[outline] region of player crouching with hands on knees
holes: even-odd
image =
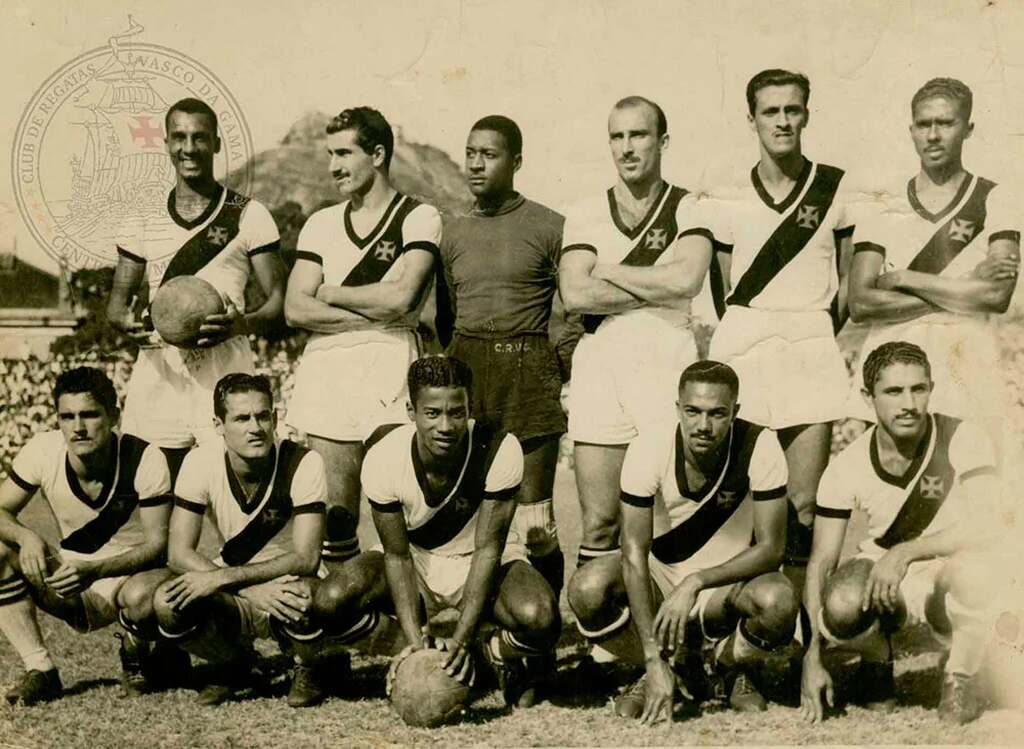
[[[732,708],[741,711],[765,710],[766,704],[752,678],[751,667],[793,638],[798,598],[789,580],[779,571],[785,546],[787,473],[785,456],[773,431],[737,418],[739,382],[731,367],[711,360],[691,364],[681,375],[678,388],[678,422],[669,429],[652,430],[631,442],[626,454],[621,481],[623,557],[604,556],[579,569],[569,583],[569,600],[583,634],[623,659],[645,663],[646,674],[615,700],[615,713],[651,724],[671,716],[677,687],[676,657],[700,653],[705,640],[712,642],[715,665]]]
[[[433,645],[450,653],[444,665],[448,675],[470,684],[475,673],[470,649],[482,621],[492,619],[499,627],[482,645],[485,658],[494,666],[506,705],[525,707],[536,702],[538,682],[553,661],[553,650],[561,629],[556,597],[542,575],[528,563],[526,549],[511,526],[523,473],[523,452],[515,437],[470,419],[471,370],[457,358],[430,355],[413,362],[408,371],[409,415],[416,423],[379,428],[369,440],[361,478],[384,550],[386,575],[400,626],[412,651]],[[428,616],[453,606],[461,613],[451,638],[425,638],[422,629],[421,600]]]
[[[818,492],[813,540],[804,599],[813,631],[803,663],[801,699],[806,718],[816,721],[823,719],[823,700],[833,705],[833,680],[822,664],[823,640],[862,653],[855,680],[859,699],[870,709],[892,709],[896,701],[890,635],[905,624],[927,622],[950,649],[938,711],[941,720],[963,724],[977,718],[983,708],[971,679],[978,672],[995,619],[990,614],[991,595],[971,553],[980,550],[990,532],[982,525],[993,517],[998,488],[993,445],[980,426],[927,410],[933,384],[928,360],[921,347],[901,341],[882,344],[868,355],[863,366],[864,394],[875,411],[878,423],[834,458],[823,476]],[[837,567],[852,508],[860,508],[867,514],[868,534],[856,556]]]
[[[169,534],[169,568],[175,575],[157,589],[154,605],[162,634],[189,652],[217,665],[215,676],[199,695],[200,704],[217,705],[250,684],[256,656],[251,644],[254,639],[275,637],[284,651],[296,656],[288,702],[293,708],[315,704],[324,698],[325,643],[349,642],[375,626],[377,617],[364,605],[381,573],[381,556],[359,558],[329,577],[320,562],[326,491],[323,462],[319,455],[289,440],[276,441],[271,387],[265,377],[236,373],[221,378],[214,391],[215,423],[221,438],[194,449],[184,460],[175,488],[175,503]],[[197,551],[206,511],[223,540],[216,558],[210,558]],[[338,672],[347,670],[347,653],[342,664],[332,664],[332,679],[345,680]],[[378,582],[378,597],[384,596],[383,582]]]
[[[160,659],[164,673],[174,670],[175,664],[151,651],[145,635],[156,636],[152,607],[152,592],[165,573],[159,567],[166,552],[171,483],[167,459],[161,449],[131,435],[118,434],[115,430],[120,415],[114,385],[101,370],[82,367],[60,373],[55,383],[54,394],[59,430],[42,431],[33,436],[14,459],[9,476],[0,487],[0,629],[24,663],[27,673],[6,696],[8,702],[28,705],[60,697],[62,687],[58,672],[50,658],[37,621],[37,606],[83,633],[120,621],[127,631],[120,634],[124,686],[129,693],[148,690],[146,675]],[[61,538],[58,546],[53,546],[16,518],[37,491],[41,491],[57,522]],[[177,652],[179,666],[184,654]]]

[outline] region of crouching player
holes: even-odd
[[[162,660],[162,671],[174,670],[166,649],[162,655],[150,652],[149,644],[131,633],[156,631],[151,602],[153,589],[162,577],[161,566],[166,550],[171,478],[165,454],[157,447],[135,437],[115,432],[119,417],[115,387],[101,370],[81,367],[59,374],[53,391],[60,430],[39,432],[25,445],[13,462],[9,477],[0,487],[0,629],[24,663],[27,672],[6,697],[9,702],[27,705],[60,697],[62,683],[42,638],[37,619],[37,606],[84,633],[120,620],[128,632],[120,635],[124,685],[128,691],[146,691],[144,668]],[[18,521],[17,515],[40,489],[59,525],[60,545],[51,547],[37,532]]]
[[[355,640],[376,623],[373,615],[366,616],[353,595],[365,593],[374,577],[381,578],[382,559],[376,554],[376,572],[361,576],[362,584],[346,587],[343,577],[328,577],[320,562],[324,523],[326,484],[321,456],[289,440],[274,442],[275,420],[270,383],[263,377],[235,372],[218,381],[214,395],[215,424],[222,439],[198,446],[186,457],[177,481],[169,538],[169,566],[174,575],[156,590],[154,605],[162,634],[184,649],[217,665],[215,676],[199,695],[200,704],[217,705],[250,683],[256,656],[252,646],[253,639],[276,637],[283,650],[296,656],[288,702],[293,707],[312,705],[324,698],[320,644],[340,630]],[[223,540],[215,559],[197,551],[206,510]],[[374,558],[365,556],[356,565],[372,564]],[[386,594],[382,581],[378,583],[378,599]]]
[[[732,708],[743,711],[765,710],[765,701],[752,680],[751,666],[791,640],[795,627],[798,595],[779,569],[785,548],[787,470],[785,456],[773,431],[737,418],[739,382],[731,367],[711,360],[687,366],[678,381],[678,423],[670,430],[652,430],[633,441],[627,450],[621,480],[623,558],[605,556],[578,570],[569,584],[569,600],[584,635],[626,660],[643,661],[647,673],[614,702],[617,714],[651,723],[671,717],[677,679],[674,667],[677,656],[700,651],[706,640]]]
[[[861,651],[862,657],[854,683],[861,701],[870,709],[892,709],[896,701],[890,635],[906,623],[926,622],[951,645],[939,707],[940,719],[964,724],[981,714],[981,706],[971,678],[978,671],[995,617],[988,617],[989,598],[969,551],[980,547],[987,533],[981,523],[992,517],[998,489],[992,444],[980,426],[927,410],[932,384],[929,362],[921,347],[905,342],[888,342],[869,353],[863,366],[864,394],[873,407],[878,423],[834,458],[824,474],[818,491],[815,526],[804,600],[811,622],[811,639],[804,659],[801,690],[804,713],[811,721],[823,718],[822,692],[829,705],[833,702],[833,681],[821,662],[823,640]],[[837,567],[851,511],[855,506],[867,513],[868,533],[856,557]]]
[[[384,550],[386,575],[401,629],[414,651],[429,644],[422,631],[421,598],[428,617],[446,608],[459,608],[460,615],[452,637],[434,641],[449,654],[445,667],[450,676],[471,684],[474,668],[469,649],[482,621],[492,618],[499,626],[483,644],[485,658],[494,666],[506,705],[525,707],[536,702],[538,682],[553,661],[553,650],[560,633],[560,619],[554,594],[542,575],[527,562],[527,551],[511,527],[523,471],[523,453],[515,437],[470,419],[471,370],[457,358],[431,355],[413,362],[408,372],[409,414],[415,424],[381,427],[371,437],[362,470],[362,482]]]

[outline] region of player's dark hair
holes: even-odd
[[[780,69],[768,69],[757,73],[748,83],[746,89],[746,97],[750,114],[754,116],[756,105],[756,95],[759,90],[771,86],[795,85],[803,91],[805,108],[809,105],[810,91],[810,81],[804,74]]]
[[[970,122],[973,106],[973,95],[971,89],[961,81],[953,78],[938,77],[928,81],[914,94],[911,104],[911,110],[912,116],[918,104],[923,101],[931,98],[940,97],[948,99],[956,103],[966,122]]]
[[[102,370],[90,367],[76,367],[59,374],[54,385],[53,394],[55,406],[59,403],[60,397],[65,394],[73,394],[88,393],[105,409],[108,414],[113,414],[118,408],[118,395],[112,382]]]
[[[165,116],[165,134],[169,133],[170,129],[170,122],[172,114],[176,112],[180,112],[190,114],[200,114],[208,116],[213,123],[214,133],[218,134],[218,119],[213,109],[207,104],[200,99],[188,97],[180,100],[174,103],[168,110]]]
[[[491,131],[496,132],[502,136],[511,155],[520,155],[522,151],[522,136],[521,131],[517,124],[511,119],[502,115],[489,115],[480,119],[472,126],[471,131]]]
[[[931,368],[926,354],[918,345],[904,341],[886,342],[874,349],[866,358],[863,365],[863,379],[865,389],[873,395],[875,385],[882,371],[891,366],[898,363],[921,366],[930,380],[931,376]]]
[[[226,415],[226,400],[229,395],[248,392],[256,392],[265,394],[273,405],[273,392],[268,378],[262,375],[253,375],[245,373],[231,373],[223,377],[217,382],[214,392],[214,413],[222,421]]]
[[[444,355],[429,355],[416,360],[409,366],[407,382],[410,400],[415,408],[418,393],[421,389],[429,387],[463,387],[470,392],[472,385],[472,372],[469,366],[457,358]]]
[[[384,163],[385,172],[389,169],[394,148],[394,135],[391,127],[385,117],[377,110],[370,107],[361,106],[346,109],[331,119],[326,128],[327,135],[351,129],[355,131],[357,144],[368,154],[372,154],[377,146],[383,146],[385,152]]]
[[[659,137],[667,133],[667,118],[662,108],[655,102],[642,96],[636,95],[632,95],[623,98],[616,102],[613,109],[621,109],[646,105],[653,109],[656,115],[657,129],[656,135]]]
[[[687,367],[681,374],[677,388],[681,392],[687,383],[692,382],[719,384],[725,384],[736,398],[739,394],[739,382],[737,374],[729,365],[713,360],[705,360],[695,362]]]

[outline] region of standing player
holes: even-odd
[[[569,586],[569,600],[584,635],[625,659],[645,663],[646,674],[614,702],[617,714],[651,723],[671,717],[676,680],[673,667],[680,648],[699,653],[703,639],[717,640],[713,650],[732,708],[745,711],[765,710],[766,704],[747,671],[777,647],[789,643],[796,623],[797,597],[790,582],[779,571],[785,545],[787,463],[773,432],[736,417],[739,381],[730,367],[710,360],[691,364],[679,377],[678,424],[644,433],[628,446],[621,479],[623,557],[604,556],[578,571]]]
[[[496,620],[499,628],[483,645],[486,659],[495,666],[506,705],[524,707],[533,704],[544,669],[553,661],[553,649],[561,631],[557,601],[543,577],[526,562],[526,550],[511,527],[523,471],[523,455],[516,437],[470,418],[472,372],[464,362],[446,356],[431,356],[415,361],[408,371],[409,415],[416,423],[382,427],[372,436],[362,471],[362,480],[384,551],[386,575],[401,629],[414,650],[423,646],[421,599],[429,616],[452,606],[461,612],[452,636],[439,643],[449,654],[445,666],[451,676],[464,680],[472,679],[471,643],[484,619]]]
[[[289,440],[275,442],[275,419],[270,384],[264,377],[237,373],[222,378],[214,392],[217,431],[222,439],[199,446],[187,455],[177,480],[169,540],[169,567],[176,575],[157,589],[154,603],[162,634],[188,651],[217,664],[217,674],[199,695],[200,704],[218,705],[248,683],[255,660],[252,639],[274,637],[297,657],[288,702],[293,708],[315,704],[324,697],[323,670],[318,660],[318,643],[330,633],[338,643],[359,639],[376,624],[376,616],[357,603],[376,584],[378,600],[385,595],[380,556],[364,555],[361,562],[376,566],[357,579],[343,576],[352,563],[328,580],[320,562],[326,487],[321,456]],[[206,510],[223,541],[216,558],[206,557],[197,550]]]
[[[800,137],[809,120],[810,83],[804,75],[781,70],[765,70],[752,77],[746,89],[750,126],[759,139],[760,159],[738,193],[708,203],[707,217],[730,290],[719,295],[719,309],[724,298],[725,312],[712,338],[709,357],[732,365],[744,388],[743,419],[776,430],[787,458],[789,478],[787,493],[792,506],[787,532],[787,565],[794,580],[801,578],[809,549],[815,491],[829,456],[831,422],[841,416],[848,386],[847,370],[834,336],[833,313],[842,308],[837,258],[847,258],[854,226],[848,215],[843,170],[804,158]]]
[[[585,332],[573,355],[573,378],[569,395],[569,433],[574,442],[575,471],[583,516],[583,535],[577,565],[617,551],[619,507],[617,486],[627,444],[649,425],[671,419],[674,384],[680,371],[698,357],[690,327],[690,299],[698,294],[711,257],[707,239],[691,232],[695,200],[683,189],[666,183],[661,176],[661,158],[669,143],[666,118],[658,104],[634,95],[615,103],[608,120],[610,148],[619,179],[606,193],[576,205],[567,215],[559,271],[559,288],[567,312],[584,313]]]
[[[862,224],[865,241],[857,241],[850,279],[850,310],[853,320],[873,324],[862,350],[868,353],[885,341],[902,340],[920,345],[929,356],[935,384],[931,402],[935,409],[950,416],[978,418],[998,442],[1003,411],[999,353],[995,332],[995,316],[1006,311],[1014,291],[1020,256],[1020,211],[1004,187],[965,171],[962,159],[963,142],[971,135],[972,92],[966,85],[954,79],[939,78],[928,81],[913,97],[910,133],[921,164],[920,172],[907,183],[905,191],[893,190],[880,214]],[[874,418],[860,394],[863,383],[857,375],[850,401],[852,414],[867,421]]]
[[[289,278],[284,310],[289,324],[312,331],[297,370],[294,390],[287,414],[287,424],[307,434],[310,446],[322,456],[327,467],[328,502],[324,560],[339,563],[359,553],[356,535],[360,495],[359,476],[364,441],[379,424],[404,420],[405,377],[409,364],[418,356],[417,319],[430,283],[441,234],[441,219],[436,209],[396,192],[388,177],[394,144],[392,129],[380,112],[364,106],[341,111],[327,126],[328,168],[346,202],[315,212],[304,225],[297,242],[297,260]]]
[[[148,643],[136,636],[144,632],[155,638],[151,593],[163,574],[157,567],[166,552],[171,482],[166,456],[160,449],[130,435],[120,435],[114,430],[119,416],[116,393],[110,380],[99,370],[82,367],[60,373],[53,389],[59,429],[36,434],[15,457],[8,479],[0,487],[0,629],[24,663],[27,673],[6,696],[10,703],[31,704],[60,697],[61,681],[44,643],[37,620],[36,606],[85,633],[119,620],[125,628],[120,649],[124,685],[128,691],[144,691],[151,665]],[[61,539],[58,547],[51,546],[36,532],[15,518],[40,489],[58,524]],[[175,665],[165,660],[165,669]]]
[[[471,412],[478,423],[485,422],[516,435],[524,451],[524,473],[515,525],[528,550],[531,563],[542,573],[557,595],[563,585],[564,559],[559,545],[552,505],[553,486],[559,451],[559,438],[567,425],[560,401],[562,367],[556,352],[572,342],[569,335],[553,347],[548,338],[564,219],[558,214],[514,191],[514,176],[522,164],[522,136],[518,125],[507,117],[492,115],[481,119],[471,128],[466,147],[466,168],[470,189],[477,201],[469,217],[445,217],[441,257],[451,307],[438,306],[438,336],[447,344],[454,324],[455,335],[446,352],[468,363],[474,373]]]
[[[940,638],[951,643],[939,708],[941,719],[963,724],[979,716],[982,706],[970,681],[979,668],[995,617],[988,617],[984,582],[992,572],[978,574],[962,551],[979,547],[987,532],[981,525],[993,519],[998,488],[992,444],[978,425],[928,410],[932,387],[930,362],[921,348],[906,342],[887,342],[867,355],[863,368],[864,396],[872,404],[877,423],[832,460],[821,480],[804,599],[811,623],[811,638],[804,659],[801,693],[805,715],[814,721],[823,718],[822,698],[833,704],[833,684],[821,661],[822,639],[864,652],[854,684],[865,688],[860,696],[874,709],[891,709],[895,700],[890,634],[904,624],[929,622]],[[855,558],[837,567],[851,513],[856,506],[867,514],[868,534]]]
[[[176,185],[168,197],[166,222],[140,218],[123,225],[118,240],[118,261],[107,313],[111,324],[143,341],[127,389],[122,429],[163,447],[184,448],[214,437],[211,393],[218,380],[227,372],[253,372],[252,354],[246,335],[262,333],[280,319],[284,295],[284,269],[278,254],[279,235],[272,217],[263,205],[222,186],[214,179],[214,156],[220,149],[216,116],[210,106],[196,99],[184,99],[171,106],[165,118],[167,151],[177,175]],[[227,312],[206,317],[196,349],[181,349],[164,344],[155,333],[146,333],[132,312],[133,298],[140,293],[151,298],[163,283],[182,275],[195,275],[211,283],[225,300]],[[246,311],[244,293],[250,274],[254,273],[267,298],[259,308]],[[175,469],[185,452],[183,448],[175,460]]]

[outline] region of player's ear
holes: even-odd
[[[747,117],[748,122],[748,126],[752,132],[757,132],[756,122],[753,114],[748,112]]]
[[[218,435],[222,437],[224,436],[224,423],[218,416],[214,415],[213,420],[213,425]]]
[[[386,158],[386,154],[385,147],[381,144],[374,147],[372,154],[372,161],[375,168],[383,168]]]
[[[874,400],[872,395],[870,391],[866,388],[861,387],[861,394],[865,402],[870,409],[874,412]]]
[[[411,421],[415,421],[415,408],[411,400],[407,400],[406,403],[407,414],[410,420]]]
[[[515,154],[512,161],[513,167],[513,173],[518,172],[522,165],[523,161],[522,154]]]
[[[968,122],[967,126],[965,131],[964,140],[966,140],[970,138],[973,132],[974,128],[974,122]]]
[[[662,152],[668,149],[670,142],[670,137],[668,133],[665,133],[660,136],[659,141],[659,147]]]
[[[221,140],[219,136],[215,134],[213,140],[213,151],[215,154],[220,152],[221,146]]]
[[[738,401],[734,405],[733,410],[733,414],[732,412],[733,419],[737,418],[740,409],[740,405]]]

